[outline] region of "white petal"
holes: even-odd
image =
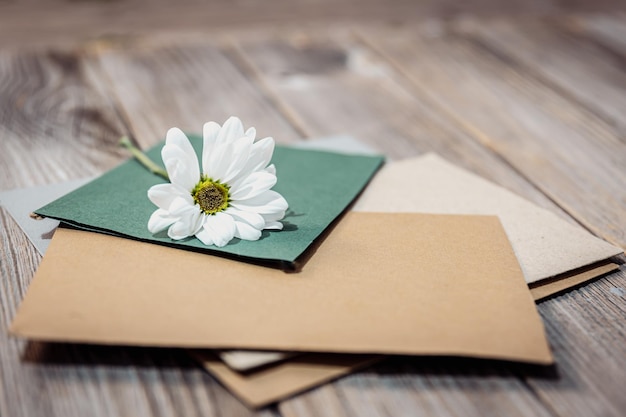
[[[215,142],[220,131],[221,127],[218,123],[211,121],[203,124],[203,135],[204,145],[206,142],[213,143]]]
[[[161,209],[157,209],[150,217],[148,223],[148,229],[152,234],[157,233],[169,227],[173,223],[178,219],[178,218],[170,216],[168,211]]]
[[[206,218],[203,227],[208,232],[211,239],[216,246],[221,247],[225,246],[234,237],[236,230],[235,221],[231,216],[224,213],[219,212]]]
[[[185,222],[179,220],[170,226],[168,230],[168,236],[172,239],[176,240],[180,240],[186,238],[190,236],[189,231],[189,225]]]
[[[231,198],[234,200],[245,200],[253,198],[267,191],[275,185],[277,180],[276,176],[266,172],[261,171],[259,172],[255,172],[251,174],[239,185],[237,187],[233,186],[231,189]]]
[[[217,137],[217,143],[219,144],[227,142],[238,139],[245,136],[243,127],[242,123],[239,118],[235,117],[230,117],[224,124],[220,130]]]
[[[195,235],[203,244],[209,246],[209,245],[213,245],[213,241],[210,236],[210,234],[203,226]]]
[[[167,131],[166,137],[166,145],[175,145],[182,149],[186,153],[195,157],[195,151],[186,135],[178,128],[172,128]]]
[[[280,194],[273,190],[269,190],[261,194],[252,198],[244,200],[231,202],[231,206],[243,211],[252,211],[261,214],[269,214],[286,211],[288,208],[288,203]]]
[[[206,175],[205,171],[209,164],[209,156],[212,154],[217,137],[221,128],[219,124],[211,121],[204,124],[203,129],[203,140],[202,163],[203,171]]]
[[[264,171],[270,174],[275,175],[276,175],[276,169],[274,164],[267,166]]]
[[[285,211],[278,211],[270,213],[265,213],[261,215],[263,218],[266,224],[272,223],[283,219],[285,215]]]
[[[196,185],[200,178],[198,162],[195,153],[190,154],[178,146],[166,144],[163,148],[161,154],[171,183],[190,191]]]
[[[170,215],[177,217],[177,221],[168,228],[168,236],[173,239],[178,240],[191,236],[196,234],[198,230],[202,227],[202,214],[198,208],[190,204],[182,198],[177,198],[172,201]]]
[[[261,230],[255,228],[246,223],[237,221],[235,222],[236,228],[235,237],[245,240],[253,241],[258,240],[261,236]]]
[[[245,135],[247,137],[253,140],[255,139],[256,135],[256,130],[254,127],[250,127],[250,128],[246,130]]]
[[[183,197],[175,197],[172,201],[169,208],[170,215],[179,217],[185,215],[185,213],[189,213],[189,214],[193,211],[199,211],[198,207],[194,207],[193,201],[190,201]]]
[[[148,191],[148,197],[152,203],[163,209],[168,210],[173,200],[177,197],[181,197],[187,199],[190,204],[193,204],[193,200],[189,192],[173,184],[167,183],[162,184],[158,184],[151,187]]]
[[[248,175],[261,170],[267,166],[271,159],[274,151],[274,140],[270,137],[261,140],[253,144],[251,149],[249,158],[240,172],[240,176],[232,182],[231,186],[236,187],[242,183]]]
[[[224,169],[215,177],[225,183],[229,184],[234,180],[235,180],[245,166],[250,156],[252,145],[252,138],[244,137],[237,140],[228,146],[227,154],[224,157],[224,161],[220,165],[220,169]]]
[[[207,162],[203,164],[203,174],[215,180],[221,180],[221,178],[228,168],[229,157],[229,151],[230,147],[226,144],[215,144],[211,152],[207,156]]]
[[[282,230],[283,228],[283,224],[280,222],[271,222],[267,224],[266,223],[265,229],[272,230]]]
[[[224,212],[234,217],[234,221],[244,222],[257,229],[262,230],[265,224],[265,221],[262,215],[251,211],[245,211],[239,210],[231,206]]]

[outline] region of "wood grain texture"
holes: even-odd
[[[276,414],[272,408],[256,413],[251,412],[180,351],[151,349],[103,348],[66,344],[26,343],[8,336],[7,328],[40,260],[40,256],[4,209],[0,213],[0,381],[0,416],[94,416],[127,415],[191,416],[252,415],[270,416]],[[3,93],[0,97],[0,154],[2,171],[0,189],[27,186],[93,175],[111,167],[128,156],[117,147],[118,138],[126,129],[116,109],[88,83],[87,63],[77,51],[6,53],[1,55],[2,75],[0,79]]]
[[[123,38],[89,42],[79,49],[0,50],[0,189],[41,184],[96,174],[128,157],[116,146],[119,136],[130,132],[143,148],[157,142],[171,125],[198,132],[203,122],[237,114],[262,135],[271,135],[283,143],[326,134],[349,133],[397,159],[432,150],[562,216],[618,243],[624,241],[624,144],[621,117],[623,78],[621,35],[626,20],[620,15],[592,15],[558,20],[554,28],[547,20],[467,20],[450,24],[438,20],[395,28],[354,24],[356,34],[342,28],[287,30],[271,27],[216,37],[214,32],[177,37]],[[513,364],[443,358],[396,358],[255,413],[245,407],[180,350],[28,343],[8,337],[7,328],[41,258],[5,211],[0,209],[0,416],[232,416],[386,416],[390,415],[495,416],[622,416],[626,407],[622,391],[626,383],[626,273],[622,264],[621,271],[538,305],[558,365],[553,372]],[[480,28],[489,25],[510,44]],[[604,89],[609,100],[601,102],[594,89]],[[584,72],[591,78],[581,85]]]
[[[615,14],[598,14],[575,16],[565,22],[571,30],[578,33],[583,36],[589,36],[597,41],[601,44],[622,55],[626,54],[626,15],[624,12]]]
[[[500,20],[492,22],[487,26],[475,20],[468,19],[453,29],[461,33],[463,37],[470,38],[492,53],[539,80],[603,119],[607,124],[615,126],[617,137],[626,140],[626,116],[623,111],[626,106],[626,61],[623,56],[617,54],[598,44],[585,34],[556,19],[516,21],[515,22]]]
[[[626,178],[622,164],[626,157],[626,147],[615,127],[525,72],[524,68],[517,67],[484,50],[470,40],[451,33],[444,24],[435,30],[385,30],[364,36],[373,47],[390,60],[410,80],[417,94],[427,99],[486,146],[499,154],[513,167],[531,181],[581,223],[598,235],[618,245],[626,246],[626,235],[623,226],[626,222]]]
[[[289,109],[291,118],[297,121],[308,137],[341,133],[353,135],[393,159],[401,159],[432,151],[439,153],[446,158],[514,191],[542,206],[550,209],[567,220],[573,221],[530,183],[516,173],[495,154],[478,143],[420,97],[414,95],[398,81],[399,75],[390,65],[349,34],[343,32],[309,35],[302,32],[292,32],[286,35],[242,42],[234,46],[252,75],[259,78],[262,86],[284,108]]]
[[[286,40],[281,37],[242,42],[235,46],[244,61],[270,94],[293,112],[292,117],[302,122],[304,131],[314,136],[345,130],[398,159],[433,149],[455,161],[509,186],[554,209],[551,203],[489,151],[477,145],[475,141],[417,99],[394,80],[393,69],[345,34],[308,36],[296,33]],[[476,388],[476,394],[468,387],[477,387],[484,383],[483,375],[469,373],[460,381],[445,374],[456,368],[439,362],[441,375],[428,375],[427,367],[417,368],[408,376],[402,367],[381,373],[379,366],[367,377],[360,374],[350,377],[359,389],[344,388],[344,380],[280,404],[280,411],[285,415],[312,415],[325,404],[331,415],[384,415],[387,409],[390,415],[415,415],[421,409],[426,416],[435,411],[441,415],[479,415],[517,412],[521,415],[550,415],[512,372],[506,368],[496,371],[490,382],[494,391],[504,394],[486,402],[482,389]],[[415,390],[386,389],[387,384],[420,387]],[[439,399],[436,393],[447,385],[446,401]],[[443,403],[453,398],[459,403],[458,407],[447,408]],[[396,378],[388,373],[400,374]]]
[[[113,37],[133,35],[151,36],[157,33],[175,33],[188,29],[220,31],[235,28],[241,30],[251,26],[264,28],[288,25],[299,27],[313,23],[344,25],[377,21],[402,22],[435,18],[449,18],[470,13],[479,16],[511,16],[531,14],[551,14],[580,11],[610,11],[626,9],[620,0],[597,0],[593,2],[574,0],[530,0],[522,2],[504,2],[497,0],[467,0],[462,2],[434,0],[274,0],[270,2],[257,2],[245,0],[184,0],[174,3],[164,0],[73,1],[69,0],[41,1],[37,0],[13,0],[0,2],[0,45],[8,46],[36,44],[65,43],[74,44],[98,37]]]
[[[123,48],[99,51],[90,66],[93,80],[103,92],[115,101],[135,138],[145,147],[163,140],[168,129],[175,126],[189,132],[201,132],[204,123],[211,120],[222,124],[229,116],[236,115],[241,119],[246,127],[253,126],[257,129],[257,137],[273,136],[278,143],[285,143],[296,140],[301,135],[279,113],[271,103],[216,45],[207,45],[205,40],[203,44],[179,45],[140,45],[127,50]]]
[[[498,416],[504,414],[516,416],[548,416],[552,415],[525,385],[520,383],[519,378],[511,373],[511,365],[452,358],[393,358],[385,363],[342,379],[331,385],[324,386],[312,392],[281,403],[278,408],[284,416],[314,416],[324,403],[332,416],[413,416]]]
[[[559,415],[576,416],[599,415],[621,417],[626,409],[626,399],[623,394],[623,388],[626,383],[626,345],[624,341],[626,334],[624,324],[626,320],[626,269],[622,264],[621,271],[573,291],[539,304],[539,311],[544,321],[550,344],[556,359],[558,378],[551,380],[540,379],[531,377],[527,378],[529,384],[546,404]]]
[[[117,140],[125,132],[113,110],[103,98],[88,88],[84,68],[79,55],[70,51],[58,50],[18,53],[1,51],[0,56],[0,151],[3,162],[0,166],[1,188],[5,189],[22,186],[30,186],[92,175],[111,167],[123,157],[117,146]]]

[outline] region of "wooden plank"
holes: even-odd
[[[39,254],[3,208],[0,212],[0,370],[0,416],[87,416],[133,415],[190,416],[249,415],[276,416],[275,408],[254,414],[231,395],[179,350],[142,349],[85,346],[64,344],[29,343],[7,336],[8,326],[40,260]],[[0,53],[0,138],[0,189],[34,185],[97,174],[128,157],[117,146],[119,137],[125,130],[116,110],[87,83],[87,70],[80,55],[71,51],[57,52],[39,51],[34,53]]]
[[[531,415],[542,416],[552,415],[530,391],[517,385],[517,376],[510,374],[510,366],[459,358],[396,358],[386,363],[344,378],[332,385],[324,386],[304,396],[281,403],[279,409],[284,416],[314,416],[322,403],[332,416],[440,416],[498,416],[502,415],[519,416]]]
[[[90,62],[91,78],[101,91],[113,98],[131,131],[140,144],[145,147],[156,143],[164,138],[167,130],[175,126],[190,132],[201,132],[204,123],[211,120],[222,123],[232,114],[241,118],[245,127],[254,126],[257,130],[257,137],[272,136],[279,143],[287,143],[300,137],[300,133],[286,121],[273,105],[239,70],[223,53],[217,46],[190,43],[186,46],[143,44],[126,48],[99,50]]]
[[[0,144],[0,167],[1,189],[38,185],[96,174],[113,166],[123,158],[122,153],[117,147],[117,140],[125,131],[111,106],[97,94],[86,87],[86,74],[78,55],[69,51],[56,50],[24,53],[0,52]]]
[[[458,27],[454,27],[454,31],[479,43],[489,51],[507,61],[511,61],[511,65],[523,68],[525,72],[531,75],[580,104],[602,118],[610,125],[614,125],[622,138],[626,138],[626,115],[623,111],[626,106],[626,84],[625,59],[601,47],[583,33],[578,33],[557,19],[528,19],[521,21],[499,20],[491,21],[486,25],[478,20],[467,19]]]
[[[610,275],[606,278],[542,303],[538,306],[546,327],[550,343],[556,358],[558,378],[543,378],[529,377],[528,381],[542,400],[560,416],[587,416],[596,415],[622,417],[626,408],[626,398],[623,394],[626,377],[624,370],[626,366],[626,330],[624,325],[626,318],[626,268],[622,264],[621,271]]]
[[[368,35],[368,41],[395,63],[415,87],[415,94],[428,97],[486,145],[501,153],[518,169],[554,195],[556,201],[568,200],[558,185],[572,188],[568,175],[581,182],[580,188],[592,193],[596,184],[595,172],[606,169],[615,176],[602,192],[610,192],[611,187],[617,187],[623,176],[611,152],[622,153],[623,148],[613,131],[603,123],[552,91],[526,78],[527,74],[521,73],[482,53],[464,40],[440,34],[427,39],[418,33],[389,34],[384,36]],[[597,281],[574,292],[540,304],[539,309],[544,318],[549,340],[554,349],[558,375],[554,377],[526,377],[529,384],[548,408],[558,415],[621,415],[624,409],[620,388],[626,383],[626,375],[622,372],[624,359],[624,297],[613,297],[607,301],[611,288],[624,288],[623,274],[612,274],[606,279]],[[592,223],[583,216],[594,219],[598,229],[609,236],[616,224],[591,197],[589,201],[569,200],[578,204],[573,211],[583,223]],[[617,194],[610,197],[613,207],[618,208],[622,192],[616,190]],[[582,146],[588,154],[582,158],[574,146]],[[573,172],[564,172],[569,165]]]
[[[133,0],[70,2],[43,2],[35,0],[0,1],[0,45],[49,44],[53,42],[74,43],[101,36],[117,36],[141,33],[149,35],[193,29],[198,30],[214,29],[221,30],[233,28],[242,29],[252,26],[268,28],[280,25],[291,24],[297,27],[314,23],[326,25],[332,23],[343,26],[356,22],[420,20],[430,18],[446,18],[470,13],[476,15],[510,15],[553,12],[559,10],[577,10],[576,1],[537,0],[524,2],[502,2],[491,0],[469,0],[462,2],[450,0],[422,0],[418,2],[407,0],[344,0],[340,2],[332,0],[275,0],[269,3],[242,1],[215,0],[209,3],[201,0],[185,0],[174,3],[164,0]],[[595,9],[612,9],[620,0],[603,0],[601,5],[596,2]]]
[[[305,132],[316,135],[344,132],[352,134],[389,155],[399,158],[434,149],[448,158],[512,188],[546,205],[554,207],[551,203],[495,156],[458,129],[443,116],[406,91],[394,79],[393,69],[372,55],[357,42],[342,35],[322,34],[316,32],[236,42],[236,49],[251,72],[282,107],[287,108],[303,124]],[[432,375],[418,368],[408,372],[402,363],[390,367],[375,367],[373,372],[358,373],[345,379],[281,403],[279,409],[283,415],[314,415],[317,410],[324,408],[332,415],[406,415],[408,409],[414,415],[421,412],[442,415],[551,415],[507,367],[496,372],[487,384],[481,372],[457,379],[454,365],[440,363],[440,374]],[[503,393],[491,402],[484,399],[495,392]],[[493,372],[493,367],[486,363],[484,372]]]
[[[569,26],[572,31],[580,33],[582,35],[592,37],[601,44],[624,56],[626,55],[626,13],[609,14],[599,14],[575,16],[570,19]]]
[[[622,164],[626,157],[626,149],[617,130],[575,103],[530,76],[521,68],[517,68],[488,53],[472,42],[444,31],[429,35],[411,29],[396,31],[369,31],[364,37],[377,51],[392,61],[410,82],[416,95],[428,100],[487,147],[494,150],[580,222],[600,236],[621,246],[626,246],[626,232],[623,227],[626,222],[626,179]]]
[[[521,176],[516,174],[492,152],[479,144],[444,115],[433,108],[429,102],[411,94],[397,82],[398,75],[388,63],[379,59],[350,35],[340,32],[326,35],[297,31],[264,38],[260,34],[253,40],[248,39],[235,46],[252,77],[258,77],[267,94],[291,115],[309,136],[349,134],[363,141],[393,159],[401,159],[432,151],[439,153],[448,159],[510,189],[571,221],[573,220]]]

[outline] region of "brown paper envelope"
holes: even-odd
[[[353,372],[358,369],[365,367],[384,359],[384,356],[367,356],[314,354],[315,361],[307,361],[308,354],[292,358],[293,353],[275,352],[231,351],[226,353],[236,355],[234,360],[227,362],[223,352],[220,357],[225,361],[223,363],[208,351],[198,351],[193,354],[203,367],[217,378],[236,395],[251,407],[261,407],[273,402],[280,400]],[[531,296],[537,301],[581,283],[618,269],[617,265],[609,262],[574,272],[569,278],[545,282],[539,286],[530,285]],[[249,371],[260,366],[265,366],[260,373],[254,371],[243,374],[240,371]]]
[[[454,166],[435,154],[428,154],[424,156],[398,162],[390,162],[382,168],[358,201],[354,209],[358,211],[400,211],[466,214],[492,214],[499,215],[511,240],[530,287],[533,298],[538,301],[618,269],[618,265],[604,260],[610,257],[622,253],[622,249],[615,247],[564,221],[546,210],[540,208],[503,188],[473,174]],[[253,352],[238,352],[226,364],[237,370],[245,370],[255,366],[268,365],[273,360],[286,359],[277,352],[265,352],[259,358]]]
[[[509,238],[516,238],[517,246],[523,255],[520,260],[538,281],[529,284],[531,295],[537,301],[615,270],[619,267],[608,261],[593,262],[621,253],[621,249],[609,245],[581,230],[573,231],[570,225],[548,212],[479,177],[451,165],[439,157],[431,154],[411,160],[388,163],[366,190],[356,209],[378,208],[382,210],[389,209],[388,205],[379,203],[388,199],[387,192],[405,192],[397,189],[392,185],[398,176],[406,175],[415,184],[421,184],[411,192],[412,200],[409,206],[401,206],[402,210],[415,211],[422,207],[432,211],[459,213],[467,212],[500,214],[512,205],[514,209],[504,214],[507,219]],[[326,370],[323,355],[314,367],[304,369],[290,358],[271,368],[266,360],[262,375],[257,376],[255,372],[243,375],[229,369],[215,360],[202,361],[205,368],[248,404],[259,406],[294,394],[353,371],[350,358],[330,358],[332,369]],[[544,247],[540,249],[546,256],[533,257],[532,245],[534,240],[546,237],[541,228],[547,222],[554,222],[549,230],[557,229],[558,233],[550,240],[555,247]],[[446,191],[441,193],[423,190],[425,180]],[[571,246],[570,238],[582,244],[591,244],[595,249],[588,253],[579,244]],[[290,375],[288,387],[281,383],[283,374]],[[481,197],[473,199],[471,194],[475,189]],[[520,227],[529,227],[528,233],[520,233]],[[535,223],[534,218],[538,212],[542,219]],[[577,269],[576,265],[595,262]],[[246,351],[239,358],[245,363]],[[570,252],[564,252],[563,247],[568,247]]]
[[[570,271],[596,263],[622,253],[623,249],[619,248],[593,236],[582,228],[572,225],[547,210],[543,209],[505,189],[451,164],[434,153],[419,157],[390,163],[382,168],[356,203],[353,210],[360,211],[408,212],[496,215],[500,218],[528,283],[537,288],[543,285],[541,281],[550,278],[562,278],[560,285],[554,285],[553,279],[543,292],[541,298],[580,283],[582,279],[590,279],[606,273],[608,268],[603,265],[595,271],[587,270],[580,274],[571,275]]]
[[[553,278],[549,278],[538,282],[529,284],[531,294],[536,301],[542,300],[548,297],[566,290],[619,269],[619,265],[606,261],[601,262],[574,270],[568,273],[562,274]]]
[[[254,372],[244,374],[236,372],[209,351],[193,351],[191,353],[201,365],[211,373],[238,397],[251,407],[261,407],[314,387],[380,361],[383,357],[376,355],[334,354],[303,354],[284,363],[280,363]]]
[[[548,211],[540,208],[503,188],[449,163],[434,153],[400,162],[390,162],[384,166],[364,192],[354,209],[358,211],[399,211],[465,214],[486,214],[499,215],[525,273],[533,298],[538,301],[618,269],[618,265],[605,260],[610,257],[622,253],[622,249],[611,245],[564,221]],[[238,352],[231,358],[222,358],[235,370],[245,370],[255,366],[268,365],[273,360],[285,360],[278,352],[264,352],[262,357],[250,352]]]
[[[14,335],[42,340],[134,345],[218,348],[234,348],[321,352],[458,355],[551,364],[552,360],[542,325],[502,227],[496,217],[410,214],[349,213],[337,226],[300,273],[292,274],[216,257],[71,229],[58,229],[10,329]]]

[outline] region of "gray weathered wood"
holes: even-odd
[[[306,137],[348,132],[396,159],[433,151],[504,186],[572,221],[582,223],[598,234],[623,244],[624,196],[624,140],[619,122],[623,68],[615,64],[625,52],[619,45],[625,17],[601,15],[557,20],[557,29],[544,20],[471,20],[450,25],[438,20],[397,29],[355,23],[356,35],[342,27],[285,30],[268,27],[216,36],[214,31],[189,35],[107,39],[86,43],[80,50],[43,48],[27,51],[0,49],[0,189],[42,184],[100,173],[128,156],[116,146],[119,136],[130,132],[144,148],[157,142],[171,125],[198,132],[206,119],[220,120],[237,113],[246,123],[284,143]],[[396,358],[258,412],[250,411],[179,350],[28,343],[8,337],[6,330],[41,258],[5,211],[0,208],[0,416],[97,416],[120,415],[259,416],[505,415],[576,416],[624,414],[626,293],[626,274],[622,271],[538,305],[557,361],[556,376],[518,365],[466,360]],[[479,26],[489,27],[524,50],[516,50]],[[605,89],[608,100],[601,103],[591,87]],[[583,71],[589,74],[588,84],[578,84]],[[597,68],[585,60],[590,57],[602,62]]]
[[[623,110],[626,106],[626,75],[623,57],[617,55],[598,45],[586,35],[555,19],[545,20],[534,19],[516,22],[500,20],[491,22],[488,27],[475,20],[466,20],[456,29],[464,36],[478,42],[488,51],[510,62],[514,66],[523,68],[525,72],[550,86],[605,120],[608,124],[616,126],[618,137],[626,138],[626,115]]]
[[[528,377],[528,382],[544,402],[560,416],[585,416],[596,415],[622,417],[626,408],[626,398],[623,393],[626,382],[626,345],[624,341],[626,334],[624,324],[626,320],[626,272],[622,264],[621,271],[563,295],[541,303],[538,307],[544,321],[549,340],[557,362],[558,379],[547,379]]]
[[[104,100],[86,87],[85,72],[79,56],[71,51],[57,50],[42,50],[20,53],[0,51],[0,150],[3,162],[0,166],[1,189],[43,184],[96,174],[115,165],[123,156],[117,146],[117,140],[125,131],[111,107],[106,105]]]
[[[204,122],[212,120],[221,124],[231,115],[239,116],[245,127],[254,126],[257,130],[257,137],[273,136],[279,144],[296,140],[300,135],[280,114],[255,86],[215,45],[192,44],[187,46],[174,44],[165,46],[140,44],[129,49],[100,50],[91,62],[92,81],[115,102],[134,136],[142,146],[149,146],[163,139],[167,130],[172,127],[179,127],[185,131],[201,133]]]
[[[417,97],[398,82],[399,76],[394,68],[353,37],[342,32],[311,36],[301,32],[291,32],[288,37],[269,37],[241,43],[235,47],[254,75],[260,77],[269,95],[288,109],[309,136],[346,133],[366,142],[391,158],[401,159],[432,151],[439,153],[448,159],[504,186],[571,221],[570,217],[565,214],[530,183],[516,173],[496,154],[477,143],[443,114],[432,107],[421,97]]]
[[[444,116],[427,107],[396,82],[393,69],[349,37],[327,35],[307,36],[295,33],[288,42],[281,37],[242,42],[237,49],[271,94],[286,107],[290,108],[304,125],[317,127],[316,135],[345,130],[398,158],[429,150],[436,150],[447,157],[528,194],[547,205],[551,205],[534,187],[518,176],[489,151],[477,145],[473,139],[446,120]],[[439,415],[494,415],[516,413],[520,415],[550,415],[520,380],[505,368],[489,380],[492,389],[503,394],[486,402],[483,389],[484,375],[466,374],[462,381],[446,376],[445,372],[453,372],[454,367],[441,366],[443,375],[424,375],[418,367],[410,374],[400,367],[375,366],[374,370],[387,370],[366,375],[360,374],[281,403],[280,410],[284,415],[312,415],[323,405],[329,408],[329,415],[384,415],[387,409],[391,415],[428,415],[435,412]],[[449,388],[445,400],[439,398],[437,393],[442,385]],[[447,407],[444,403],[454,397],[459,407]],[[414,390],[396,389],[399,385],[418,388]]]
[[[576,0],[537,0],[521,2],[505,2],[490,0],[443,1],[439,0],[344,0],[339,2],[334,0],[275,0],[268,4],[262,2],[219,0],[208,2],[200,0],[180,0],[175,3],[165,0],[130,0],[75,2],[43,2],[36,0],[14,0],[0,2],[0,45],[7,46],[48,43],[52,41],[74,44],[98,37],[115,37],[139,34],[150,36],[161,33],[179,32],[186,29],[221,31],[232,29],[244,30],[250,26],[266,28],[290,24],[297,27],[314,23],[323,26],[333,23],[340,27],[358,22],[386,21],[397,22],[421,20],[428,18],[448,18],[470,13],[476,15],[505,15],[558,13],[563,11],[590,10],[611,10],[620,6],[620,0],[597,0],[592,5]]]
[[[418,30],[382,31],[364,36],[370,44],[392,61],[410,81],[419,95],[427,99],[486,146],[497,152],[513,167],[520,172],[580,222],[600,236],[619,245],[626,246],[626,236],[623,226],[626,222],[626,180],[623,163],[626,158],[626,148],[615,128],[566,97],[530,76],[524,70],[488,53],[471,41],[450,33],[443,26],[438,33],[422,33]]]
[[[254,415],[269,416],[275,413],[271,408],[259,413],[251,412],[187,357],[183,351],[121,348],[103,348],[66,344],[27,343],[8,336],[8,326],[41,258],[12,219],[3,209],[0,213],[0,387],[0,416],[85,416],[133,415],[188,416]],[[41,52],[3,53],[0,57],[0,83],[3,92],[0,104],[0,158],[3,171],[0,189],[33,185],[93,175],[111,167],[128,156],[117,147],[118,138],[125,130],[116,109],[90,86],[83,59],[76,51]]]
[[[605,14],[574,16],[569,22],[569,26],[572,31],[578,32],[585,36],[591,37],[612,50],[622,54],[626,54],[626,18],[623,12],[620,14]]]

